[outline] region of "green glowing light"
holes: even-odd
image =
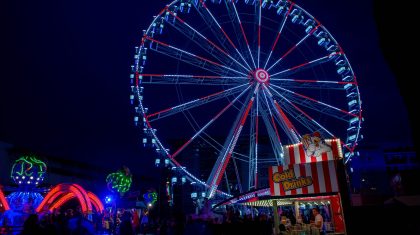
[[[117,172],[109,174],[106,178],[107,186],[108,184],[108,189],[114,192],[123,193],[127,192],[130,189],[132,181],[132,176],[128,168],[127,167],[123,167],[123,169],[117,171]]]
[[[46,173],[47,167],[45,163],[37,158],[36,156],[32,155],[23,156],[16,160],[12,167],[11,174],[10,176],[16,184],[21,185],[25,185],[30,186],[37,185],[43,181]]]
[[[154,204],[157,200],[157,196],[158,196],[156,192],[154,191],[150,191],[146,193],[143,196],[147,204],[152,203],[150,204]]]

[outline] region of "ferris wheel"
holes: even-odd
[[[163,8],[144,32],[135,53],[131,76],[132,92],[131,99],[136,111],[135,121],[143,130],[147,137],[143,139],[143,144],[153,147],[159,155],[175,168],[179,169],[189,180],[204,186],[209,197],[216,195],[231,195],[233,189],[243,192],[268,186],[264,180],[268,166],[284,164],[283,145],[299,143],[303,134],[318,132],[325,138],[340,138],[346,162],[352,157],[360,135],[362,116],[361,102],[357,80],[347,58],[339,44],[320,22],[297,4],[287,0],[212,0],[176,0]]]

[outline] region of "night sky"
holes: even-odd
[[[154,157],[142,147],[140,130],[133,126],[133,108],[129,103],[130,87],[129,75],[134,53],[134,46],[138,45],[143,29],[147,28],[154,16],[169,2],[152,0],[106,1],[47,1],[10,1],[0,8],[2,12],[1,54],[0,93],[0,140],[38,153],[84,161],[90,161],[111,171],[124,164],[131,166],[132,171],[139,174],[149,174],[153,166]],[[323,23],[344,49],[358,79],[365,121],[361,132],[365,137],[361,145],[394,143],[398,146],[412,145],[411,130],[403,95],[410,99],[410,90],[404,75],[405,64],[397,58],[404,58],[405,54],[393,49],[393,40],[397,38],[386,25],[390,16],[388,8],[368,0],[339,1],[335,0],[309,1],[295,1]],[[410,111],[414,110],[412,102],[407,104]]]

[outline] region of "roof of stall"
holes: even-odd
[[[288,205],[292,205],[296,201],[303,202],[301,203],[308,202],[321,202],[319,203],[327,202],[330,197],[337,194],[336,193],[320,194],[297,195],[291,196],[270,196],[270,188],[265,188],[261,189],[244,193],[240,195],[232,197],[216,205],[214,208],[215,209],[221,206],[232,205],[242,205],[260,207],[269,207],[273,206],[273,201],[277,201],[277,206]]]

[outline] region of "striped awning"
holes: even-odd
[[[270,195],[275,196],[289,196],[311,194],[315,194],[335,192],[339,191],[335,165],[335,161],[321,161],[319,162],[281,166],[275,166],[269,167],[269,173]]]

